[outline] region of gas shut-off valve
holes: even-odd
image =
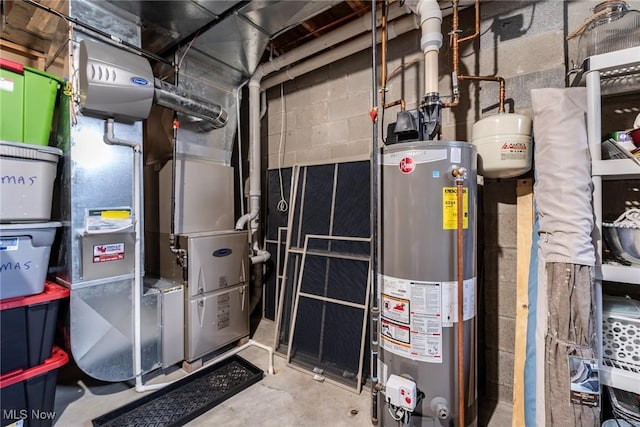
[[[388,379],[385,386],[385,394],[387,403],[394,408],[400,408],[406,411],[411,412],[415,409],[417,401],[417,386],[415,382],[407,378],[395,375],[391,375]]]

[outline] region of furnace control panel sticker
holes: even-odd
[[[414,360],[442,364],[442,285],[438,283],[405,280],[389,276],[381,275],[379,280],[382,285],[381,342],[384,349],[391,352]]]
[[[442,202],[443,212],[443,230],[453,230],[457,229],[457,187],[444,187],[443,190]],[[469,212],[468,207],[468,187],[463,187],[463,205],[462,209],[463,215],[463,229],[468,229]]]
[[[125,243],[111,243],[113,244],[93,245],[93,263],[98,263],[103,262],[123,260],[125,257]]]

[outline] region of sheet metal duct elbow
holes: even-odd
[[[217,104],[210,103],[192,96],[187,92],[169,83],[167,83],[156,78],[154,82],[155,87],[154,102],[159,105],[176,111],[192,118],[191,122],[202,122],[197,125],[203,131],[208,131],[220,128],[225,126],[228,120],[228,113],[223,107]]]

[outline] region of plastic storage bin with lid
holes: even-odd
[[[0,222],[33,221],[48,221],[51,215],[53,186],[56,177],[58,160],[63,154],[60,149],[53,147],[47,147],[0,141]]]
[[[58,92],[61,85],[61,79],[55,75],[13,62],[0,57],[0,108],[2,112],[0,122],[0,140],[19,142],[44,146],[48,145],[54,110]]]
[[[57,228],[61,226],[61,222],[48,222],[46,223],[0,224],[0,300],[41,293],[44,289],[48,268],[50,252],[55,236]]]
[[[41,364],[29,369],[9,372],[0,376],[0,399],[2,403],[2,410],[0,414],[0,425],[4,426],[45,427],[52,426],[55,416],[54,408],[58,368],[68,363],[68,355],[61,349],[54,347],[52,355]]]
[[[44,363],[46,359],[51,358],[60,303],[69,296],[69,291],[66,287],[50,282],[46,282],[44,291],[38,294],[24,297],[18,297],[0,300],[0,354],[0,374],[4,375],[12,371],[28,369]]]

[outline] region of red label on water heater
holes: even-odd
[[[404,174],[409,174],[413,172],[415,168],[416,164],[413,158],[411,157],[405,157],[400,160],[399,167],[400,171]]]

